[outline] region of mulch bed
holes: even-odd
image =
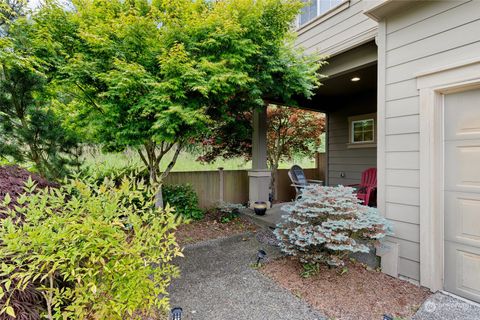
[[[384,314],[407,319],[414,315],[426,298],[431,294],[428,289],[422,288],[408,282],[387,275],[378,271],[368,270],[361,264],[351,262],[347,264],[348,272],[340,274],[338,269],[331,269],[322,266],[319,274],[305,279],[299,275],[304,270],[299,262],[291,258],[282,258],[266,264],[260,271],[291,292],[308,303],[314,308],[322,312],[330,318],[345,320],[368,320],[381,319]]]
[[[226,223],[221,223],[217,214],[207,213],[204,219],[197,221],[192,221],[191,223],[180,226],[176,232],[177,241],[181,246],[207,240],[220,238],[248,232],[255,232],[258,227],[245,218],[240,216]]]

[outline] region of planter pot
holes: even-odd
[[[267,205],[266,202],[255,202],[254,205],[254,211],[256,215],[260,215],[261,216],[265,215],[267,209]]]

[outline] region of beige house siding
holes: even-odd
[[[376,33],[377,23],[363,14],[363,4],[361,0],[347,0],[343,6],[344,9],[332,16],[322,21],[322,16],[307,24],[298,30],[298,34],[297,45],[306,49],[307,53],[319,53],[323,55],[334,55],[373,39]]]
[[[328,185],[341,185],[356,184],[360,182],[362,172],[368,168],[372,167],[376,167],[376,156],[377,158],[376,147],[348,149],[347,145],[349,141],[349,128],[348,117],[358,115],[372,113],[376,112],[377,106],[375,92],[365,97],[358,97],[342,103],[344,105],[337,111],[328,113],[328,133],[329,137],[328,152]],[[345,173],[345,177],[341,177],[341,172]]]
[[[395,236],[391,240],[400,244],[399,274],[418,281],[420,276],[419,231],[420,199],[419,184],[420,169],[419,132],[419,96],[415,75],[422,71],[476,57],[480,51],[480,1],[426,1],[414,4],[381,22],[379,26],[379,72],[379,86],[385,85],[379,88],[379,115],[384,124],[382,146],[378,153],[382,178],[379,187],[384,183],[384,193],[379,198],[379,207],[384,208],[386,216],[394,224]]]

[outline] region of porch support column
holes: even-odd
[[[263,201],[270,205],[269,200],[269,189],[271,173],[267,165],[267,121],[266,106],[261,109],[254,110],[253,117],[253,127],[252,150],[252,170],[248,171],[249,181],[249,204],[251,208],[256,201]]]

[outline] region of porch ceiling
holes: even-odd
[[[343,102],[354,99],[359,96],[375,94],[377,87],[377,64],[375,63],[359,69],[341,74],[337,76],[333,76],[323,80],[322,85],[317,91],[314,97],[310,100],[304,99],[299,101],[300,108],[302,108],[326,112],[336,110],[341,106]],[[361,79],[358,81],[351,81],[355,77]]]
[[[358,94],[367,91],[376,90],[377,82],[377,65],[376,63],[367,67],[360,69],[338,76],[325,79],[322,86],[317,91],[317,96],[330,97],[334,96]],[[361,80],[354,82],[350,80],[356,76]]]

